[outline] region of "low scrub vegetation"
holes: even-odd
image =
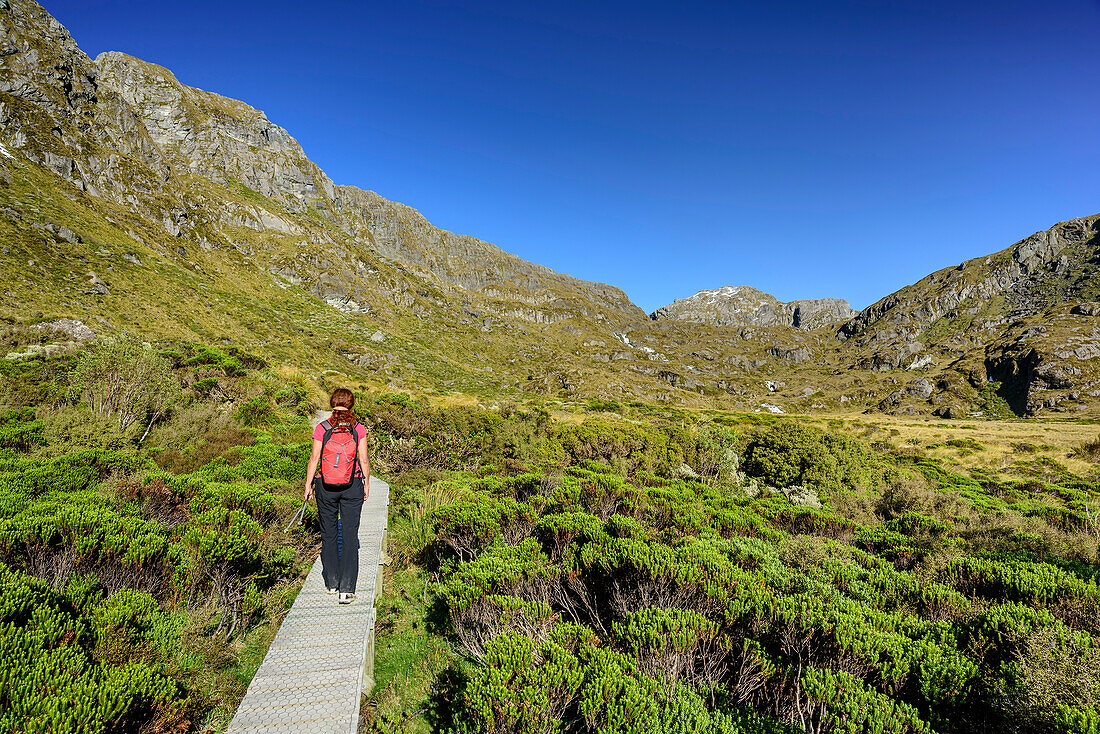
[[[387,596],[398,621],[379,633],[380,666],[390,665],[414,636],[399,620],[423,619],[437,648],[431,662],[381,677],[367,718],[377,731],[548,732],[964,732],[968,731],[1093,732],[1100,723],[1100,703],[1091,672],[1100,653],[1100,573],[1092,516],[1098,486],[1051,461],[1024,454],[1009,472],[953,469],[912,450],[787,421],[723,421],[722,426],[631,424],[595,416],[578,425],[543,423],[535,410],[505,415],[473,411],[487,428],[466,432],[450,413],[404,398],[381,398],[371,409],[379,455],[395,471],[390,546],[403,601]],[[434,454],[430,471],[405,463],[403,450],[458,426],[459,435]],[[465,453],[475,436],[485,440],[476,453]],[[450,643],[449,664],[437,652],[441,643]],[[959,441],[958,448],[978,452],[977,441]]]
[[[540,405],[439,407],[405,394],[360,394],[357,411],[369,429],[373,470],[392,482],[386,591],[379,604],[375,689],[362,710],[367,730],[465,732],[1095,732],[1100,725],[1100,588],[1096,478],[1076,475],[1045,452],[1020,452],[1009,466],[962,468],[878,432],[863,439],[838,423],[823,430],[806,421],[755,415],[701,415],[594,403],[581,421],[558,421]],[[245,352],[182,344],[164,348],[119,341],[71,354],[0,362],[5,404],[0,419],[0,731],[215,732],[225,728],[317,549],[312,507],[304,530],[281,532],[299,502],[312,416],[329,381],[279,373]],[[128,424],[90,398],[112,360],[155,364],[168,400],[134,397]],[[991,453],[975,440],[959,440],[947,447],[976,457]]]
[[[205,402],[183,392],[181,387],[209,366],[209,352],[185,347],[173,355],[121,336],[69,357],[2,364],[7,396],[49,397],[29,406],[12,401],[0,417],[0,705],[0,731],[161,732],[218,731],[226,726],[315,550],[310,526],[287,536],[279,528],[300,501],[300,476],[308,447],[306,441],[275,441],[268,432],[246,429],[234,403]],[[267,400],[269,390],[256,362],[234,362],[232,392]],[[279,417],[283,430],[308,435],[308,420],[284,411]],[[53,392],[41,383],[48,381],[69,388]]]

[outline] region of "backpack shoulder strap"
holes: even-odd
[[[355,447],[353,453],[355,465],[355,470],[362,474],[362,468],[359,461],[359,441],[366,438],[366,430],[364,425],[363,439],[360,438],[358,430],[361,424],[357,422],[352,427],[351,431]]]

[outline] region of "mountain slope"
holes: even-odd
[[[334,185],[287,132],[244,103],[182,85],[168,70],[119,53],[105,53],[95,63],[81,52],[61,25],[33,2],[14,0],[0,7],[0,34],[6,53],[0,73],[0,112],[5,211],[0,228],[9,248],[40,271],[29,280],[14,267],[3,277],[12,296],[5,311],[11,320],[66,316],[92,322],[96,317],[141,333],[191,339],[229,338],[314,365],[380,371],[382,379],[484,389],[507,385],[544,391],[572,361],[539,334],[550,324],[571,319],[574,332],[645,318],[618,288],[572,278],[524,261],[485,242],[435,228],[416,211],[367,191]],[[505,377],[493,366],[526,357],[534,370]],[[48,233],[62,228],[76,238],[68,241]],[[364,320],[328,313],[329,305]],[[368,340],[381,326],[384,342]]]
[[[248,104],[187,86],[166,69],[114,51],[89,60],[61,25],[32,0],[0,0],[0,287],[5,295],[0,317],[16,328],[63,317],[76,319],[101,332],[123,329],[155,338],[234,343],[274,360],[316,371],[333,369],[384,385],[527,398],[639,400],[738,410],[843,411],[862,409],[962,416],[985,408],[991,385],[1019,414],[1065,409],[1100,415],[1097,334],[1091,303],[1100,293],[1097,271],[1097,216],[1065,222],[996,254],[940,271],[877,302],[836,328],[852,311],[840,299],[782,302],[747,286],[704,291],[645,316],[617,287],[575,279],[518,258],[487,242],[435,228],[421,213],[369,191],[334,184],[288,133]]]
[[[1049,230],[1038,232],[1002,251],[943,269],[876,302],[846,323],[838,332],[842,339],[854,338],[863,345],[881,337],[888,330],[898,338],[918,338],[939,321],[946,330],[958,330],[960,317],[980,315],[983,326],[994,327],[1016,317],[1034,315],[1055,304],[1076,300],[1094,300],[1100,293],[1100,260],[1098,256],[1100,215],[1059,223]]]
[[[180,84],[169,71],[118,52],[107,52],[96,58],[99,85],[109,87],[135,109],[154,143],[176,169],[198,174],[218,184],[241,184],[293,212],[321,211],[348,235],[380,255],[403,262],[424,278],[435,279],[472,291],[480,291],[493,298],[516,301],[515,316],[534,321],[560,320],[574,308],[583,311],[608,310],[634,319],[640,314],[620,290],[611,286],[581,281],[520,259],[487,242],[437,229],[413,209],[351,186],[337,186],[315,165],[287,132],[244,103]],[[221,221],[232,221],[236,215],[245,226],[297,233],[295,227],[277,214],[260,208],[250,222],[248,213],[233,209],[222,212]],[[518,304],[551,306],[546,313]]]
[[[1100,294],[1100,214],[1064,222],[1030,236],[997,253],[943,269],[874,303],[837,331],[853,364],[872,370],[920,369],[938,376],[930,396],[928,388],[895,392],[880,407],[896,409],[916,395],[921,403],[927,397],[940,414],[956,415],[963,411],[969,392],[993,383],[996,390],[1018,414],[1034,414],[1045,409],[1082,411],[1089,408],[1090,399],[1100,396],[1100,337],[1093,313],[1100,313],[1092,304]]]

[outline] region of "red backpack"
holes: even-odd
[[[350,428],[343,426],[334,428],[327,420],[321,424],[325,432],[322,440],[321,461],[321,476],[326,488],[344,488],[351,484],[355,469],[358,465],[357,450],[358,436],[356,424]]]

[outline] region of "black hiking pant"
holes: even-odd
[[[317,500],[318,516],[322,538],[321,556],[324,582],[327,588],[337,588],[340,592],[355,593],[358,573],[359,548],[358,533],[363,502],[364,480],[357,476],[347,488],[333,491],[326,488],[319,476],[315,481],[315,495]]]

